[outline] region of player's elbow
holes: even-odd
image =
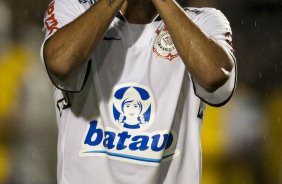
[[[210,93],[213,93],[214,92],[222,86],[226,81],[227,80],[208,80],[210,81],[206,81],[204,85],[203,84],[203,88],[206,89],[204,90]]]
[[[202,85],[205,90],[210,93],[214,92],[218,89],[223,85],[225,84],[228,79],[229,79],[231,75],[231,71],[220,68],[217,72],[210,75],[205,78]]]
[[[47,69],[49,73],[51,73],[57,77],[58,79],[62,80],[66,79],[69,75],[71,71],[71,68],[67,61],[69,60],[65,56],[64,50],[55,48],[55,47],[47,41],[44,46],[43,51],[43,55],[46,68]]]

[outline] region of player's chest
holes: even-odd
[[[102,69],[112,70],[113,72],[121,70],[129,72],[131,71],[139,73],[140,72],[147,72],[151,70],[164,72],[185,67],[180,57],[169,33],[165,26],[161,23],[156,23],[144,26],[140,25],[134,25],[114,27],[110,28],[106,35],[104,37],[93,56],[95,61],[96,69],[98,72]]]

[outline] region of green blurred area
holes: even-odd
[[[233,43],[238,66],[238,81],[237,88],[233,97],[227,105],[221,108],[215,108],[207,107],[202,129],[203,167],[202,184],[278,184],[282,183],[282,96],[282,61],[281,52],[282,26],[281,22],[282,12],[282,2],[278,0],[239,0],[235,1],[229,0],[180,0],[181,4],[196,7],[210,6],[220,9],[227,17],[231,24],[233,32]],[[0,115],[0,184],[51,184],[56,183],[56,145],[57,133],[52,92],[52,86],[45,71],[40,62],[39,51],[44,35],[42,31],[44,12],[49,2],[48,0],[33,1],[29,0],[0,0]]]

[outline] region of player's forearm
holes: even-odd
[[[226,51],[214,40],[210,37],[196,25],[180,7],[172,0],[152,0],[158,10],[168,29],[175,46],[179,54],[191,75],[203,88],[210,92],[214,91],[217,89],[227,81],[230,75],[233,65],[232,59]]]
[[[95,48],[99,42],[102,38],[105,32],[108,28],[112,20],[121,6],[124,0],[114,0],[111,4],[109,0],[99,0],[99,2],[93,6],[83,14],[75,20],[69,24],[60,29],[52,36],[48,39],[44,47],[44,58],[46,65],[47,69],[58,77],[62,79],[66,77],[77,67],[86,62],[89,58],[91,53]]]

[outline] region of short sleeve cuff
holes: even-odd
[[[41,61],[50,79],[55,87],[61,90],[68,92],[80,92],[84,86],[86,82],[90,71],[91,65],[91,60],[89,61],[85,64],[78,68],[69,75],[65,80],[61,80],[56,77],[55,75],[48,71],[48,70],[46,67],[46,66],[43,53],[43,49],[46,42],[52,35],[49,35],[44,41],[41,47],[40,52]]]
[[[237,80],[237,76],[236,75],[237,71],[236,61],[235,64],[231,72],[231,76],[230,77],[223,86],[222,86],[214,92],[210,93],[208,92],[204,89],[196,82],[192,79],[193,83],[194,91],[196,95],[197,96],[207,104],[214,107],[219,107],[224,105],[229,101],[232,96],[235,89],[236,84]]]

